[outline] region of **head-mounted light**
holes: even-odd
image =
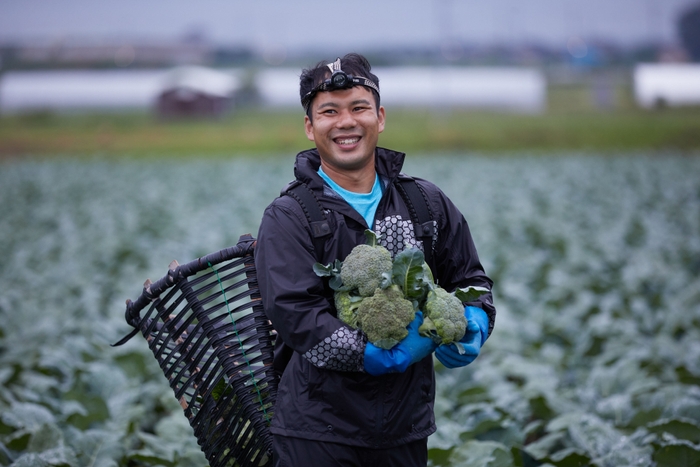
[[[313,98],[318,92],[348,89],[357,85],[361,85],[374,90],[379,94],[379,87],[372,81],[365,77],[351,75],[344,72],[341,68],[341,62],[339,57],[335,62],[327,64],[331,72],[331,77],[325,80],[302,97],[301,103],[306,113]]]

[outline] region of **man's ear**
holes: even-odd
[[[308,115],[305,115],[304,119],[304,123],[305,131],[307,137],[310,141],[314,141],[313,126],[313,125]]]
[[[383,132],[383,131],[385,127],[385,118],[386,118],[385,114],[385,110],[383,106],[380,106],[378,110],[378,131],[379,133]]]

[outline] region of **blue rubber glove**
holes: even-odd
[[[485,311],[480,308],[472,306],[467,306],[465,309],[465,317],[469,323],[476,322],[478,325],[481,336],[481,347],[485,343],[489,336],[488,332],[489,330],[489,320]],[[459,342],[468,342],[472,338],[468,336],[468,332],[465,332],[465,336]]]
[[[465,316],[468,322],[466,331],[459,344],[441,345],[435,352],[437,359],[447,368],[456,368],[466,366],[475,360],[478,356],[481,348],[488,337],[489,320],[485,312],[481,308],[468,306],[465,309]],[[458,345],[463,346],[463,352],[459,352]]]
[[[437,346],[431,338],[422,336],[418,333],[418,329],[423,322],[423,316],[422,312],[418,311],[415,319],[411,322],[407,328],[409,332],[405,338],[391,349],[382,349],[368,342],[364,354],[364,368],[367,373],[376,376],[389,373],[404,372],[410,365],[419,361],[431,354],[435,350]]]

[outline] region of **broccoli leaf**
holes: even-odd
[[[364,233],[366,237],[366,244],[373,247],[378,245],[378,236],[372,230],[366,229]]]
[[[470,287],[456,289],[454,293],[459,300],[464,303],[470,302],[475,300],[481,296],[490,292],[489,288],[474,286],[468,286]]]
[[[313,271],[320,277],[330,277],[329,286],[334,290],[339,290],[342,286],[342,281],[340,274],[342,267],[343,262],[337,259],[334,262],[324,266],[323,264],[317,262],[313,266]]]
[[[328,265],[324,265],[318,262],[313,265],[313,271],[320,277],[331,277],[339,272],[339,268],[336,267],[338,262],[338,259],[333,263],[329,263]]]
[[[419,302],[423,300],[431,284],[430,278],[426,276],[424,266],[424,255],[422,251],[416,248],[411,248],[403,251],[395,256],[393,264],[392,277],[393,282],[401,288],[406,298],[413,301]]]

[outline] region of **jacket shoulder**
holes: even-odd
[[[278,197],[273,200],[267,207],[265,210],[265,214],[272,213],[278,213],[282,212],[287,213],[288,216],[292,215],[304,224],[306,224],[306,217],[301,206],[297,200],[285,193],[284,189]]]

